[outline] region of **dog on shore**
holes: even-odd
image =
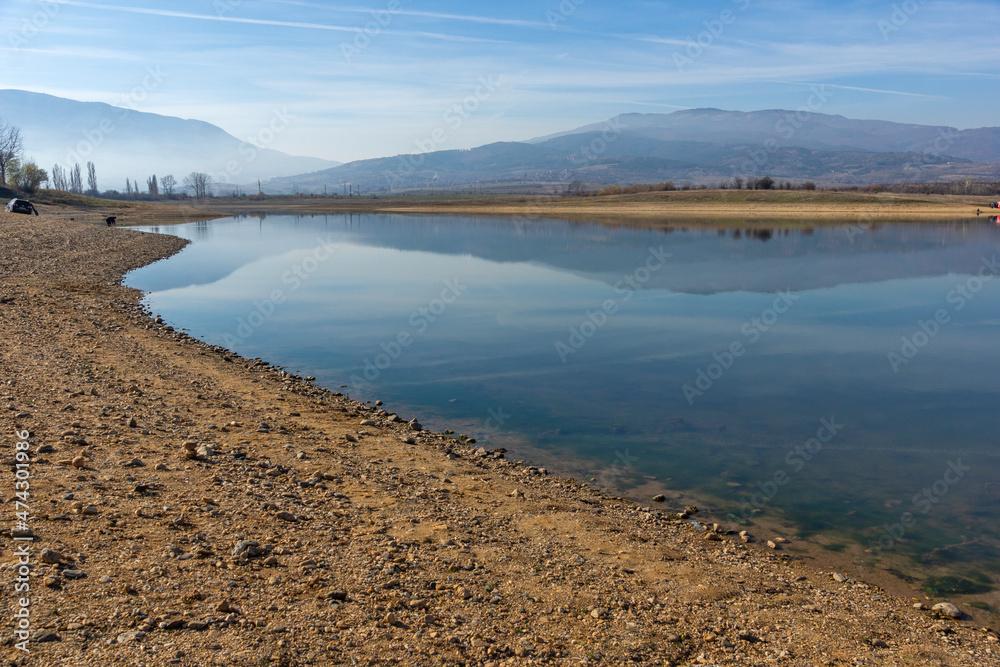
[[[110,216],[105,219],[107,226],[111,226],[116,225],[116,216]]]

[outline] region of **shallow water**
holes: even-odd
[[[830,226],[773,232],[705,229],[636,230],[566,222],[429,216],[338,216],[244,218],[153,229],[195,241],[179,255],[129,274],[126,284],[148,291],[147,304],[174,326],[249,357],[260,356],[362,400],[377,399],[437,430],[454,429],[604,485],[647,495],[667,490],[698,498],[735,524],[774,518],[835,550],[850,546],[872,560],[906,559],[923,569],[992,581],[1000,558],[1000,409],[1000,266],[1000,228],[988,222]]]

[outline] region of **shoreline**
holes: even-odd
[[[175,200],[156,203],[89,200],[85,207],[63,204],[42,206],[42,212],[64,220],[84,210],[84,221],[103,221],[104,215],[120,214],[119,224],[174,224],[237,215],[307,215],[368,213],[428,214],[513,217],[526,221],[545,219],[583,220],[618,226],[676,224],[759,225],[769,222],[802,226],[843,222],[868,223],[908,221],[971,220],[987,223],[1000,211],[988,208],[987,197],[959,195],[927,195],[841,191],[760,191],[692,190],[603,196],[526,196],[504,195],[482,196],[317,196],[215,197],[199,200]]]
[[[80,664],[130,664],[152,646],[170,643],[203,664],[234,664],[237,655],[276,655],[287,664],[337,663],[367,656],[397,656],[408,664],[504,664],[506,660],[560,662],[637,660],[641,665],[704,659],[733,665],[758,660],[846,660],[875,654],[892,664],[920,664],[932,655],[943,664],[967,664],[968,650],[983,660],[997,660],[997,638],[968,616],[963,624],[940,620],[848,574],[846,583],[778,552],[761,552],[732,535],[699,531],[677,515],[682,505],[653,510],[425,430],[257,361],[242,358],[151,321],[139,304],[140,292],[119,286],[126,270],[171,255],[185,244],[175,237],[18,217],[1,219],[0,284],[0,332],[8,342],[0,362],[13,383],[5,386],[3,430],[31,428],[39,514],[36,549],[53,548],[63,558],[38,567],[38,623],[60,638],[34,646],[36,653]],[[10,541],[3,540],[1,563],[10,565]],[[114,616],[121,604],[142,613]],[[188,459],[184,442],[194,443],[195,456]],[[258,543],[235,555],[247,539]],[[3,657],[19,659],[8,645]]]

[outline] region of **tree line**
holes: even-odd
[[[83,188],[81,165],[77,162],[71,170],[56,163],[52,170],[51,189],[90,196],[99,196],[112,199],[144,199],[151,200],[188,197],[188,192],[195,198],[202,198],[212,196],[211,189],[213,182],[210,176],[202,172],[192,172],[184,178],[181,185],[172,174],[159,177],[155,174],[147,178],[144,186],[137,180],[126,177],[126,186],[124,194],[117,190],[108,190],[101,192],[98,188],[96,166],[92,161],[86,164],[87,174],[87,190]]]
[[[183,179],[183,192],[178,191],[179,184],[173,174],[158,178],[155,174],[146,179],[145,188],[140,185],[139,181],[126,178],[126,193],[115,190],[99,191],[96,165],[92,161],[86,164],[87,188],[83,182],[83,169],[78,162],[70,168],[56,163],[50,173],[36,165],[34,158],[24,158],[24,142],[20,128],[0,118],[0,185],[11,186],[30,194],[44,186],[54,190],[84,195],[117,199],[126,198],[161,199],[187,196],[187,190],[195,199],[210,196],[213,183],[211,176],[201,172],[192,172]]]

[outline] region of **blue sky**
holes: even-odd
[[[0,12],[0,88],[17,88],[213,122],[240,138],[290,153],[345,161],[432,149],[466,148],[494,141],[523,140],[602,120],[624,112],[665,113],[698,106],[742,110],[801,107],[808,101],[812,84],[825,84],[832,93],[819,111],[859,118],[966,127],[1000,126],[1000,4],[946,0],[803,2],[752,0],[689,2],[570,0],[475,2],[384,0],[354,3],[289,0],[3,0]],[[267,126],[283,128],[272,141]]]

